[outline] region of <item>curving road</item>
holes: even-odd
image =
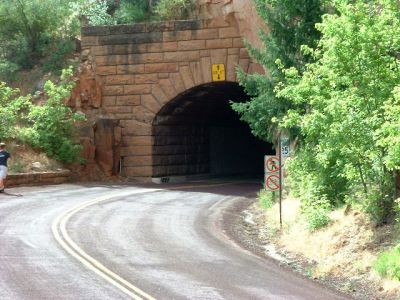
[[[187,185],[176,187],[168,186],[168,190],[163,186],[139,186],[65,185],[45,187],[9,189],[13,192],[23,193],[22,197],[0,195],[0,299],[200,299],[348,299],[343,296],[320,286],[279,267],[271,261],[256,257],[236,246],[224,233],[221,223],[223,212],[237,201],[245,201],[247,195],[256,191],[260,187],[250,183],[235,183],[228,185],[200,186]]]

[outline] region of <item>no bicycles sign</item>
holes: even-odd
[[[266,174],[265,177],[265,189],[269,191],[275,191],[279,189],[280,188],[279,181],[279,177],[278,175],[274,175]]]
[[[280,165],[279,158],[276,156],[265,156],[264,161],[265,176],[264,181],[264,185],[266,190],[269,191],[275,191],[279,190],[280,186]]]

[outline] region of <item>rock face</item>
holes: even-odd
[[[158,144],[161,140],[157,130],[162,130],[162,126],[156,126],[161,119],[170,117],[160,115],[160,111],[178,97],[184,96],[194,88],[214,84],[212,76],[212,65],[221,64],[225,66],[225,83],[237,83],[236,67],[240,66],[247,73],[263,73],[264,69],[250,58],[244,45],[243,37],[256,46],[260,44],[257,35],[261,23],[250,0],[227,0],[223,1],[199,0],[197,8],[197,20],[82,28],[82,45],[81,64],[77,84],[69,103],[71,107],[86,114],[88,121],[81,126],[83,153],[86,163],[85,172],[94,176],[99,167],[104,174],[117,175],[121,165],[122,175],[132,178],[150,178],[155,175],[174,173],[166,170],[179,170],[170,166],[162,167],[162,160],[171,161],[172,165],[179,161],[185,161],[182,173],[204,172],[208,168],[198,165],[192,168],[188,165],[191,160],[202,161],[205,155],[193,157],[193,151],[181,154],[181,149],[176,150],[169,146],[170,140]],[[172,137],[175,132],[168,132]],[[171,149],[167,154],[165,149]]]
[[[236,25],[239,30],[242,37],[244,38],[254,46],[259,47],[262,45],[258,35],[259,30],[262,29],[267,30],[265,24],[257,13],[252,0],[197,0],[197,13],[200,19],[219,18],[223,18],[224,20]]]

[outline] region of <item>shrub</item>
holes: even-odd
[[[4,59],[5,60],[0,60],[0,80],[6,82],[10,82],[14,81],[17,77],[16,73],[20,68],[20,66],[19,65],[8,60]]]
[[[60,75],[62,70],[65,66],[65,58],[75,50],[75,46],[72,40],[66,39],[68,40],[60,39],[53,42],[53,45],[48,48],[52,48],[45,63],[44,63],[42,67],[43,71],[55,73],[56,75]]]
[[[400,280],[400,244],[393,249],[389,251],[381,253],[378,257],[374,264],[373,268],[379,275],[383,277],[387,277],[393,279]]]
[[[108,0],[89,0],[85,1],[80,1],[71,4],[71,9],[78,17],[82,16],[86,18],[89,24],[93,26],[100,25],[111,25],[115,24],[114,18],[108,13],[109,5]]]
[[[162,20],[177,20],[186,19],[189,17],[190,13],[193,8],[193,4],[191,0],[160,0],[157,4],[154,10],[157,17]]]
[[[149,4],[149,1],[145,0],[125,0],[121,2],[120,7],[115,11],[114,16],[118,24],[127,24],[141,22],[149,20],[151,12]]]
[[[69,96],[74,85],[69,79],[72,74],[72,68],[63,71],[60,85],[56,85],[50,81],[46,82],[44,89],[48,99],[42,106],[33,106],[28,114],[27,118],[31,125],[29,129],[25,129],[22,134],[23,138],[33,146],[43,149],[49,156],[64,163],[71,163],[75,161],[81,149],[80,145],[74,143],[75,128],[74,126],[75,122],[84,120],[84,116],[74,112],[62,102]]]

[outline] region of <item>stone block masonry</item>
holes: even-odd
[[[227,22],[220,17],[209,20],[195,20],[111,26],[82,27],[82,48],[89,51],[94,63],[94,70],[100,82],[102,99],[98,113],[98,117],[119,120],[122,127],[121,164],[122,175],[133,178],[149,178],[163,173],[163,166],[159,166],[160,162],[159,156],[171,154],[169,160],[172,166],[164,166],[179,171],[182,159],[176,154],[183,145],[172,146],[164,148],[153,145],[153,120],[162,107],[179,95],[194,87],[211,82],[211,64],[225,64],[227,81],[236,82],[236,68],[239,64],[246,71],[258,69],[249,58],[238,29],[235,25]],[[200,169],[207,172],[207,166],[199,165],[186,168],[187,170]],[[190,165],[194,159],[190,157],[185,161]]]

